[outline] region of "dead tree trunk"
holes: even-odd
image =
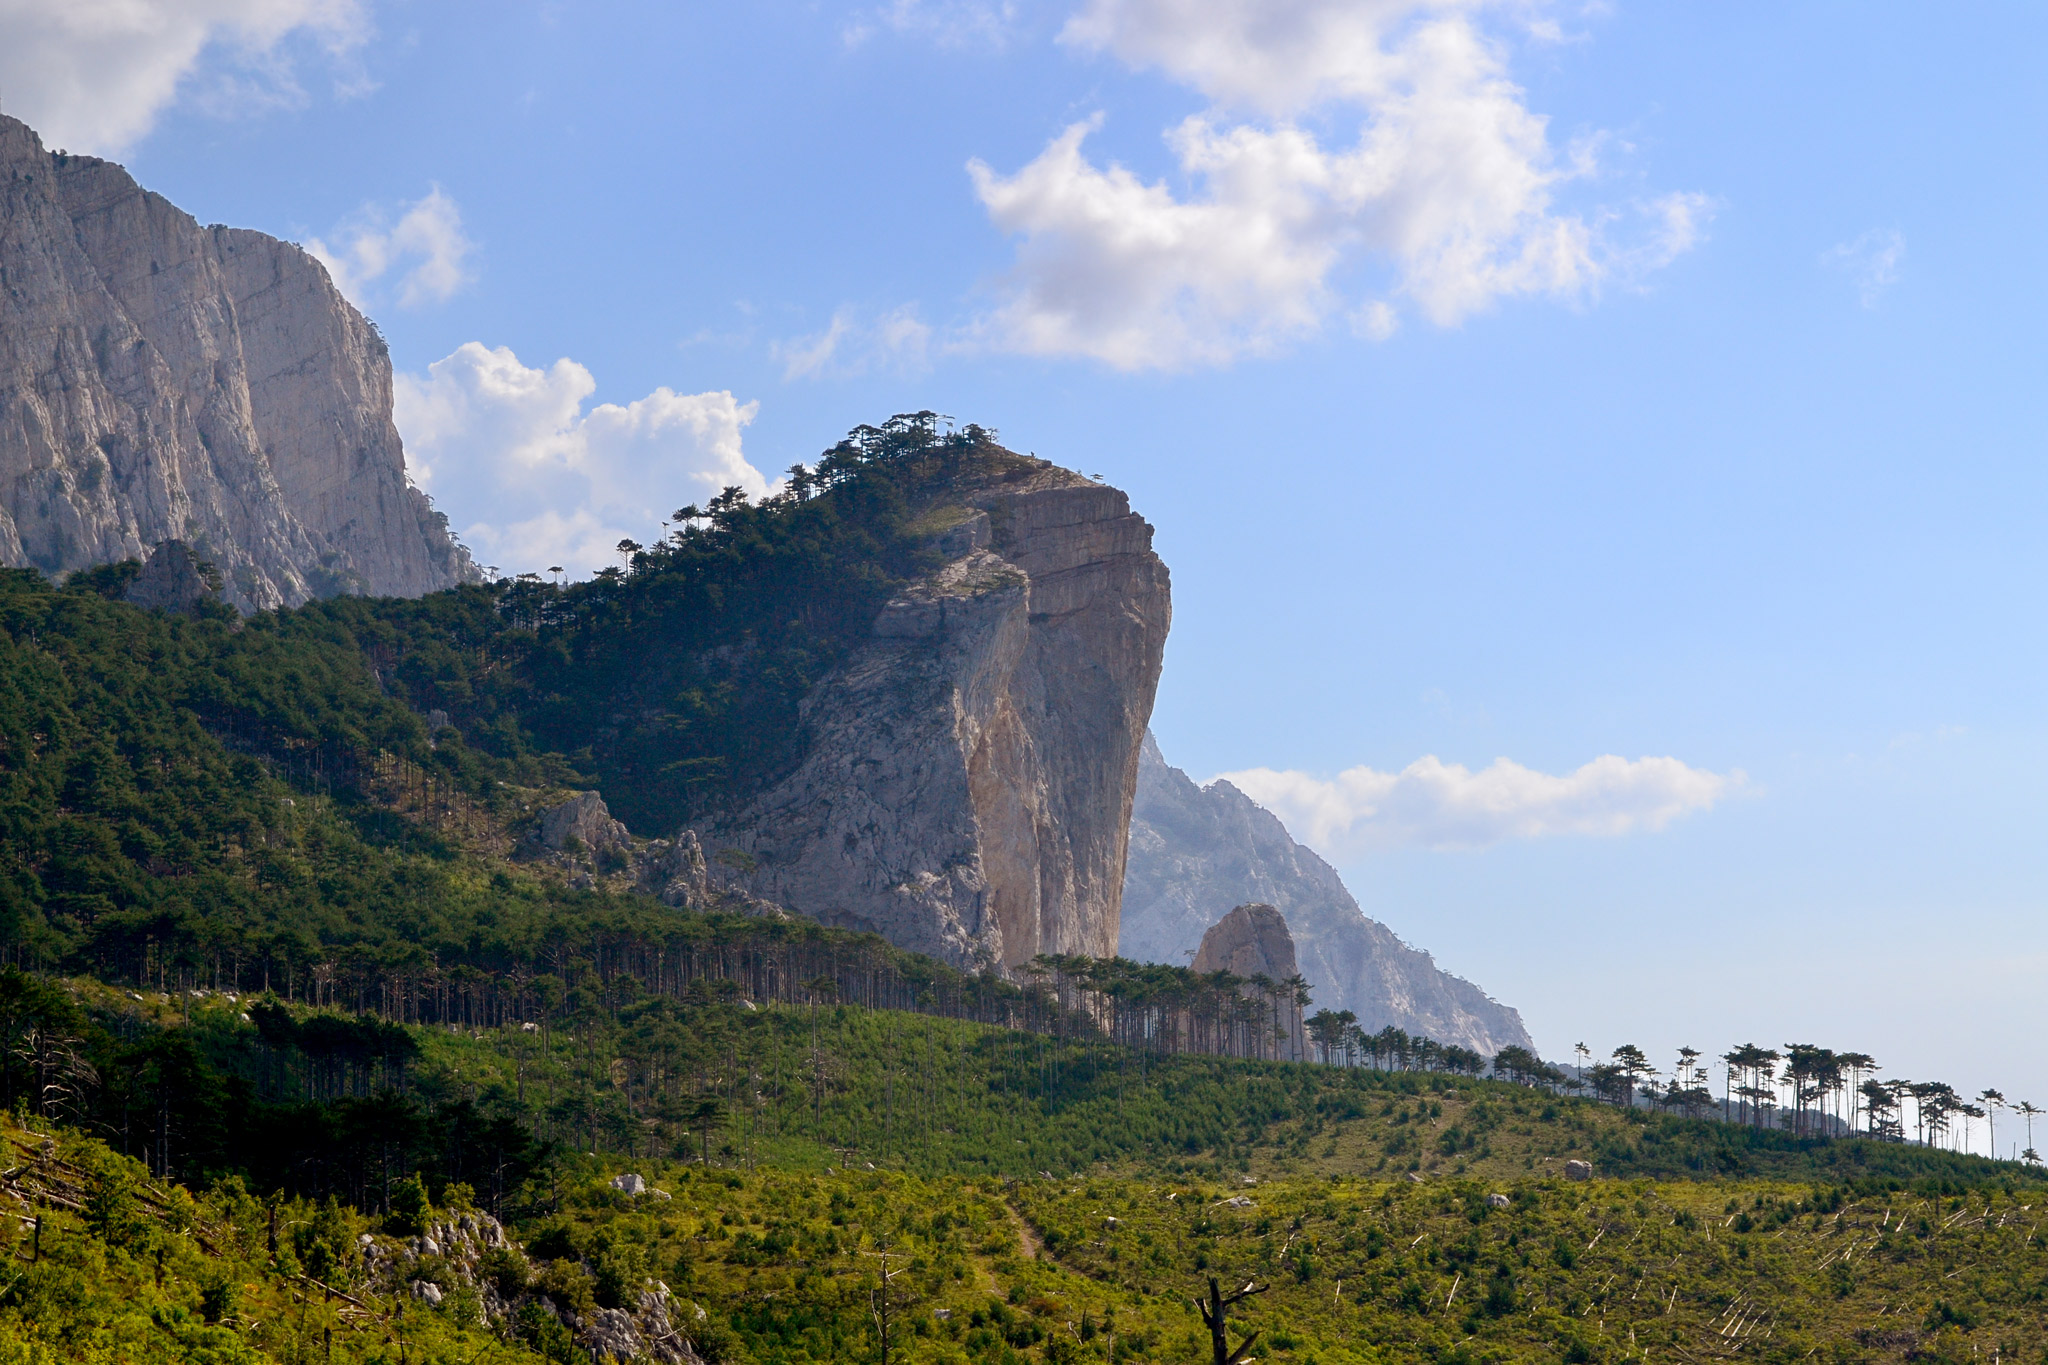
[[[1249,1350],[1259,1335],[1259,1331],[1251,1332],[1233,1348],[1228,1345],[1227,1314],[1231,1307],[1250,1296],[1265,1292],[1271,1286],[1259,1286],[1248,1280],[1242,1288],[1228,1294],[1221,1291],[1217,1278],[1210,1276],[1207,1302],[1198,1298],[1194,1302],[1210,1332],[1212,1341],[1213,1365],[1243,1365],[1249,1358]]]

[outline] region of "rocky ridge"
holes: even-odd
[[[414,596],[476,578],[477,570],[422,492],[409,484],[393,413],[389,351],[370,323],[338,293],[322,264],[298,247],[253,231],[203,226],[107,160],[48,152],[26,124],[0,115],[0,563],[57,573],[142,556],[162,541],[179,540],[220,569],[224,599],[246,612],[344,592]]]
[[[1438,969],[1430,955],[1404,944],[1389,928],[1366,916],[1330,864],[1293,840],[1276,817],[1224,780],[1204,788],[1167,764],[1149,733],[1145,740],[1132,816],[1120,951],[1125,957],[1178,964],[1203,941],[1207,928],[1232,907],[1254,902],[1272,905],[1284,918],[1314,999],[1311,1009],[1351,1010],[1369,1033],[1388,1025],[1492,1056],[1508,1045],[1535,1047],[1515,1010],[1490,998],[1478,986]]]

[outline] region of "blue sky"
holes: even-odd
[[[316,243],[393,342],[404,429],[422,480],[491,564],[593,568],[606,545],[722,482],[769,479],[855,423],[930,406],[1129,490],[1175,575],[1176,620],[1154,725],[1169,758],[1199,777],[1234,772],[1340,866],[1367,910],[1522,1011],[1546,1052],[1808,1041],[1875,1053],[1890,1073],[2048,1101],[2039,984],[2048,965],[2044,817],[2042,361],[2044,89],[2032,67],[2048,18],[2029,7],[1597,5],[1404,0],[911,0],[735,6],[256,0],[120,7],[152,22],[127,34],[0,0],[0,100],[62,146],[114,155],[194,215]]]

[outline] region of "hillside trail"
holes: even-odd
[[[1035,1260],[1042,1258],[1044,1243],[1025,1216],[1013,1205],[1006,1200],[1004,1206],[1017,1230],[1022,1248],[1026,1258]]]

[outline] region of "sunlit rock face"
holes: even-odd
[[[1020,459],[1002,478],[955,490],[957,521],[934,543],[948,561],[886,604],[866,645],[802,704],[810,747],[793,775],[698,828],[714,880],[830,924],[876,930],[898,945],[969,967],[1015,967],[1044,952],[1109,956],[1117,943],[1130,810],[1170,620],[1169,573],[1151,547],[1152,530],[1120,492],[1040,461]]]
[[[373,327],[335,289],[322,264],[299,248],[255,232],[200,224],[108,161],[49,153],[26,124],[0,116],[0,562],[56,573],[144,555],[163,540],[180,540],[222,572],[224,598],[247,611],[345,592],[414,596],[476,577],[476,570],[423,494],[409,484],[394,422],[389,352]]]

